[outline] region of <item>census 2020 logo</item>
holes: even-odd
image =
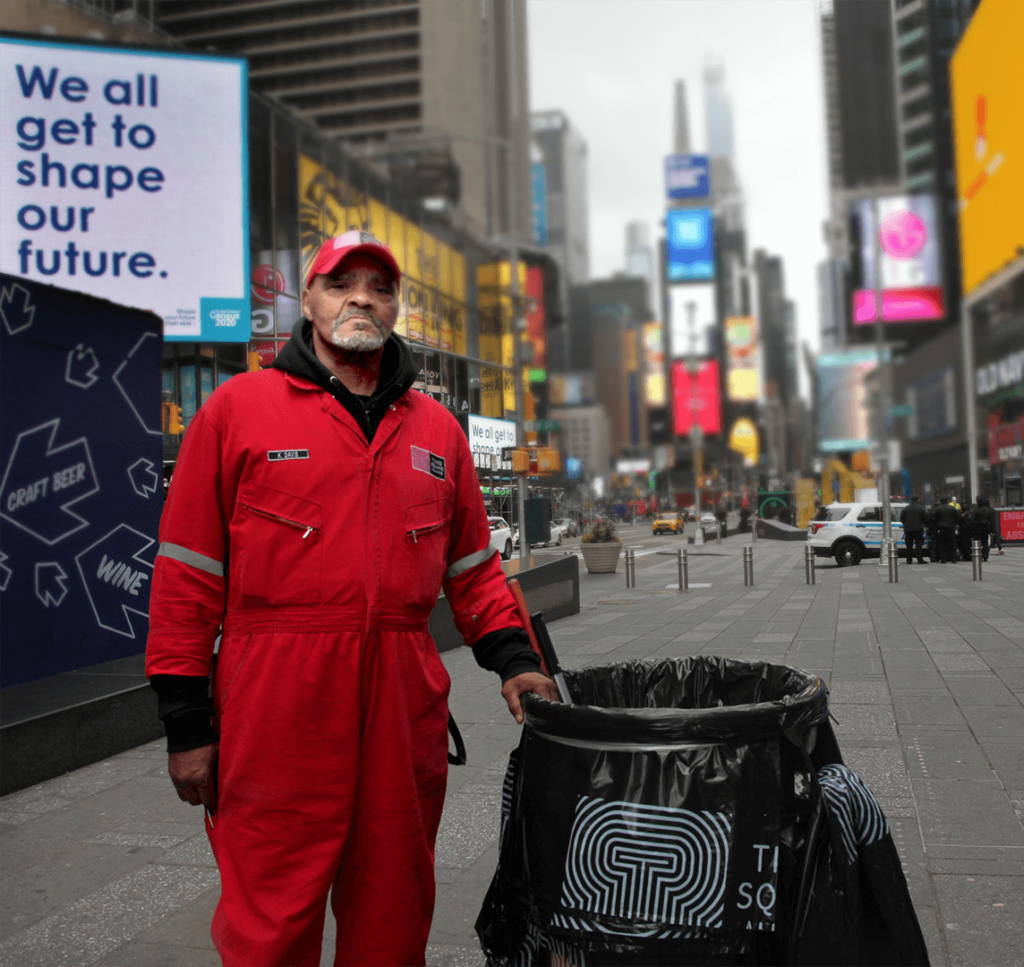
[[[241,313],[239,310],[227,309],[213,309],[209,314],[216,327],[233,327],[238,325],[241,319]]]

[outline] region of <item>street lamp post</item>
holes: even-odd
[[[877,357],[877,393],[879,464],[880,471],[879,488],[879,499],[882,505],[883,531],[879,566],[888,566],[887,555],[891,549],[892,517],[890,502],[890,468],[888,434],[886,423],[889,408],[888,399],[887,370],[883,362],[884,346],[884,295],[882,275],[882,251],[880,206],[877,197],[873,203],[874,225],[874,249],[875,287],[874,294],[876,319],[875,330],[875,341]]]

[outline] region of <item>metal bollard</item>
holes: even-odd
[[[757,532],[757,521],[758,519],[756,515],[751,516],[752,532],[752,543],[756,543],[758,539]]]
[[[625,569],[626,575],[626,588],[635,588],[635,551],[629,547],[626,551]]]
[[[815,554],[814,549],[808,545],[805,548],[805,579],[807,585],[816,585],[815,560]]]
[[[753,563],[753,549],[749,546],[743,548],[744,586],[753,586],[754,582]]]
[[[721,522],[716,520],[716,541],[717,545],[721,545],[722,540],[721,533]]]
[[[688,591],[688,567],[687,550],[680,547],[677,551],[678,577],[679,581],[679,589],[682,591]]]
[[[886,542],[888,554],[888,575],[889,583],[899,583],[898,566],[898,548],[894,540],[890,539]]]
[[[972,577],[974,581],[983,581],[982,570],[982,565],[983,549],[981,540],[972,540]]]

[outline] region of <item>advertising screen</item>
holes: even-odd
[[[877,245],[881,245],[880,255],[883,321],[894,323],[940,320],[945,314],[936,201],[934,196],[924,194],[876,199],[861,199],[851,206],[855,232],[859,236],[862,286],[853,292],[853,325],[870,325],[877,320],[876,267]]]
[[[858,350],[818,355],[817,361],[819,422],[819,448],[827,452],[867,449],[872,446],[866,377],[876,368],[878,358],[876,350]]]
[[[760,349],[757,319],[753,315],[727,318],[724,325],[727,356],[727,396],[730,401],[757,401],[760,397]]]
[[[541,267],[528,267],[527,272],[525,294],[531,300],[526,314],[527,336],[533,348],[533,358],[529,372],[529,382],[543,382],[547,379],[546,364],[546,314],[544,296],[544,273]]]
[[[667,272],[669,282],[710,280],[715,278],[715,247],[713,217],[709,209],[698,208],[694,209],[669,209],[666,213],[666,238]]]
[[[551,375],[549,379],[549,402],[553,405],[588,405],[594,402],[596,398],[593,375],[584,373]]]
[[[545,248],[548,240],[548,222],[546,176],[546,169],[544,163],[534,162],[531,166],[531,204],[534,244]]]
[[[159,49],[141,50],[0,37],[0,114],[5,120],[0,146],[0,271],[153,311],[163,319],[166,340],[246,342],[250,336],[247,120],[247,68],[245,59]]]
[[[717,303],[715,287],[713,282],[672,286],[669,290],[669,328],[672,358],[676,359],[687,356],[712,356],[711,336],[717,324]]]
[[[1024,92],[1020,79],[1020,51],[1024,41],[1024,5],[1017,0],[986,0],[975,13],[951,61],[951,93],[959,215],[963,293],[969,294],[994,273],[1019,257],[1024,238],[1021,227],[1024,222]]]
[[[665,181],[667,198],[674,199],[705,197],[709,196],[709,159],[707,155],[676,154],[665,157]]]
[[[648,322],[643,325],[642,334],[644,361],[644,397],[649,408],[663,406],[667,403],[664,369],[665,356],[662,325],[658,322]]]
[[[680,361],[672,363],[673,411],[674,432],[678,436],[687,435],[694,424],[698,424],[705,434],[719,434],[722,429],[721,402],[719,386],[719,368],[716,360],[704,360],[697,364],[695,373],[691,373],[688,363]]]

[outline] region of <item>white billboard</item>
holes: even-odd
[[[712,354],[712,333],[717,325],[717,303],[714,283],[691,283],[669,286],[670,341],[672,358],[677,359],[692,356],[703,358]]]
[[[511,470],[512,465],[511,460],[505,461],[501,459],[503,450],[516,447],[517,443],[516,426],[515,422],[469,415],[467,429],[470,449],[473,454],[474,464],[477,468]]]
[[[247,71],[245,59],[164,50],[128,49],[0,37],[0,271],[109,299],[121,304],[152,310],[162,317],[167,340],[246,342],[249,337]]]

